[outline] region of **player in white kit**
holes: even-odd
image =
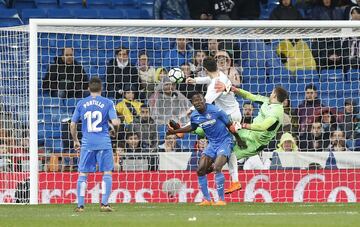
[[[240,111],[239,104],[235,98],[234,93],[230,91],[231,86],[232,86],[231,82],[228,78],[223,72],[219,71],[217,67],[217,63],[215,59],[211,57],[208,57],[203,60],[203,66],[208,76],[206,77],[187,78],[186,83],[193,84],[207,84],[207,91],[205,97],[206,103],[213,103],[224,111],[230,117],[233,122],[241,122],[242,116]],[[232,153],[228,161],[229,171],[231,178],[231,184],[229,188],[225,191],[225,194],[228,194],[240,189],[241,189],[241,185],[238,180],[238,166],[236,156]],[[215,86],[216,81],[220,81],[225,84],[228,90],[224,92],[216,92]]]

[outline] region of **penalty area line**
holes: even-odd
[[[299,216],[303,216],[322,215],[357,215],[360,213],[358,212],[295,212],[257,212],[259,213],[255,212],[250,213],[249,212],[245,213],[236,213],[233,215],[244,216],[286,216],[290,215]]]

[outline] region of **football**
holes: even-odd
[[[180,83],[184,81],[184,74],[182,70],[178,68],[174,68],[169,71],[168,76],[171,82],[176,83]]]

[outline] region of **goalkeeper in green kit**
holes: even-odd
[[[250,157],[255,155],[262,151],[275,136],[279,128],[282,126],[283,122],[284,111],[282,103],[288,98],[288,93],[284,88],[280,87],[274,88],[269,98],[264,96],[251,94],[250,92],[234,87],[228,87],[222,82],[218,81],[215,86],[216,92],[233,92],[237,95],[254,102],[261,104],[261,107],[259,111],[258,116],[254,118],[253,123],[249,124],[244,123],[242,124],[238,124],[237,132],[241,140],[234,146],[233,151],[238,159]]]

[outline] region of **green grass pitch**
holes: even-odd
[[[77,213],[73,212],[75,205],[0,205],[0,227],[17,226],[60,226],[64,227],[71,226],[78,226],[82,227],[93,226],[107,227],[108,226],[144,226],[148,227],[153,226],[159,227],[164,226],[176,227],[177,226],[215,226],[219,227],[226,226],[236,227],[241,226],[272,226],[276,227],[289,226],[313,227],[322,226],[328,227],[333,226],[360,226],[360,203],[338,204],[331,203],[313,204],[300,203],[274,204],[252,203],[232,203],[222,207],[199,207],[194,204],[113,204],[115,212],[109,213],[103,213],[99,212],[99,206],[94,204],[87,205],[84,213]]]

